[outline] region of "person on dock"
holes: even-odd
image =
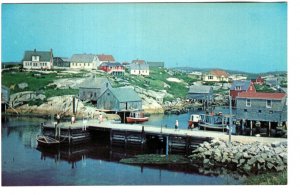
[[[75,122],[75,118],[74,114],[71,118],[71,124],[74,124]]]
[[[87,131],[86,130],[87,119],[83,118],[83,131]]]
[[[101,113],[99,116],[99,122],[100,124],[103,120],[103,117]]]
[[[56,118],[57,120],[57,124],[61,123],[60,122],[60,114],[57,114]]]
[[[178,120],[176,120],[175,123],[175,130],[177,130],[179,125]]]

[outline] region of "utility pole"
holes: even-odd
[[[231,138],[232,124],[232,98],[229,94],[229,112],[230,110],[229,119],[230,119],[229,122],[230,123],[229,126],[229,145],[231,145]]]

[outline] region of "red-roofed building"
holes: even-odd
[[[102,54],[98,55],[98,56],[100,63],[100,65],[105,62],[115,62],[115,60],[113,56],[111,55]]]
[[[287,97],[285,93],[274,93],[252,92],[241,92],[236,98],[236,109],[237,113],[236,115],[237,119],[243,119],[253,121],[262,121],[275,122],[279,123],[287,121]]]
[[[203,81],[208,81],[219,82],[223,81],[228,82],[229,80],[229,74],[226,72],[222,70],[213,70],[209,72],[203,76]]]

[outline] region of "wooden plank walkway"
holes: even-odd
[[[105,129],[110,130],[108,129],[116,130],[136,132],[142,132],[142,128],[144,125],[144,131],[146,134],[150,134],[168,136],[172,135],[173,136],[185,137],[188,136],[198,138],[216,138],[227,141],[229,140],[229,136],[225,133],[222,132],[206,131],[195,129],[194,130],[188,129],[177,129],[177,130],[170,128],[152,126],[140,124],[125,124],[119,123],[105,122],[99,123],[98,120],[89,120],[86,124],[87,129],[90,128],[97,129],[102,130],[100,129]],[[230,140],[245,143],[257,142],[266,143],[273,143],[286,142],[288,138],[280,138],[260,137],[250,136],[232,135]],[[66,122],[60,123],[60,128],[69,128],[74,129],[83,128],[83,121],[78,121],[74,124],[70,124],[70,122]],[[54,124],[46,125],[46,126],[54,128]]]

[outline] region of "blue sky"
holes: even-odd
[[[281,3],[155,3],[149,4],[126,3],[122,4],[2,4],[2,61],[21,61],[25,50],[48,50],[52,47],[55,56],[69,57],[76,53],[112,54],[119,62],[143,59],[147,61],[164,61],[167,67],[186,66],[205,68],[219,68],[252,72],[261,72],[279,70],[287,70],[287,3]]]

